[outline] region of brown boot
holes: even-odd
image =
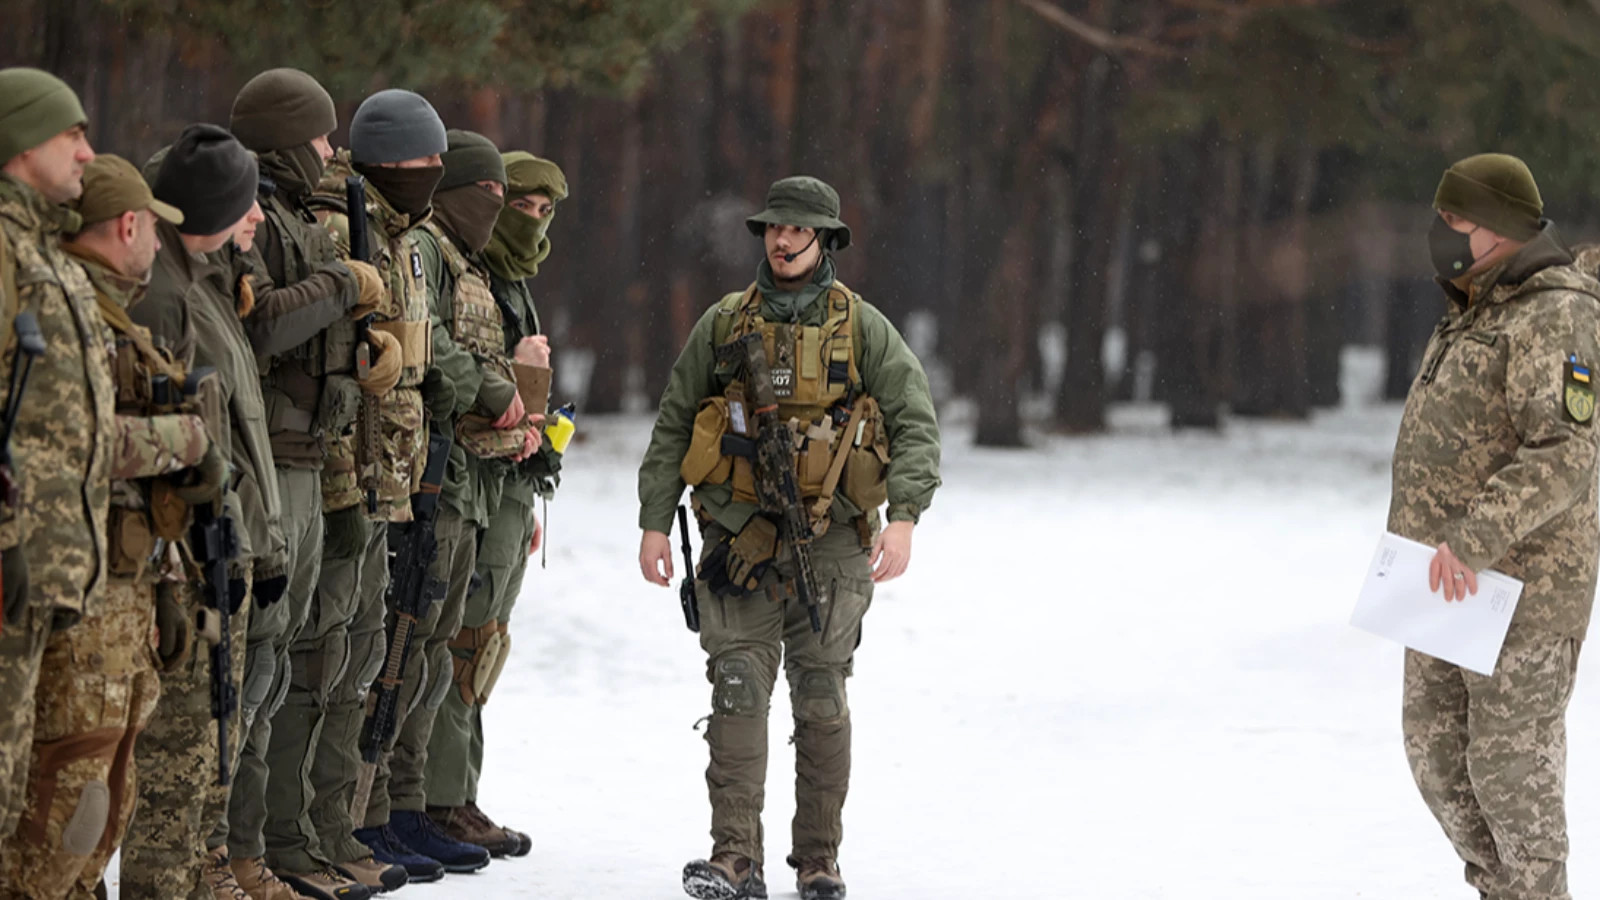
[[[207,863],[203,878],[206,886],[211,892],[215,900],[250,900],[250,896],[242,890],[231,869],[226,847],[219,847],[208,851]]]
[[[802,900],[843,900],[846,896],[846,889],[835,860],[821,857],[801,858],[791,856],[786,860],[789,865],[797,870],[797,888]]]
[[[505,855],[513,857],[523,857],[529,854],[532,844],[531,837],[524,833],[498,824],[488,817],[477,805],[474,801],[469,801],[463,808],[467,814],[477,820],[487,829],[501,831],[506,835],[508,848]]]
[[[305,898],[275,876],[260,857],[235,859],[231,861],[230,868],[240,889],[252,900],[305,900]]]
[[[303,874],[279,872],[279,877],[290,886],[309,900],[368,900],[373,894],[368,888],[334,868],[330,867],[313,872]]]
[[[405,867],[381,862],[371,855],[353,862],[337,864],[336,869],[368,888],[373,895],[396,890],[408,883],[409,877]]]
[[[453,840],[482,847],[488,850],[492,857],[499,858],[509,855],[519,855],[520,840],[494,824],[485,816],[473,814],[475,806],[446,807],[440,806],[428,806],[427,814],[445,835]]]
[[[748,857],[726,852],[714,855],[710,860],[696,860],[686,865],[683,874],[683,886],[686,893],[697,900],[765,900],[768,896],[761,865]]]

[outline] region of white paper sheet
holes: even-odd
[[[1492,674],[1524,583],[1491,569],[1478,574],[1478,592],[1459,602],[1446,602],[1441,591],[1429,592],[1427,569],[1437,549],[1387,532],[1380,540],[1350,622],[1355,627],[1486,676]]]

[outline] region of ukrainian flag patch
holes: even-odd
[[[1573,421],[1579,424],[1589,424],[1593,419],[1596,403],[1591,368],[1579,362],[1574,354],[1565,362],[1564,395],[1564,408]]]

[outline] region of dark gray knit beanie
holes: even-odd
[[[445,152],[448,146],[445,126],[434,108],[420,95],[406,90],[388,89],[370,96],[360,105],[350,124],[351,159],[355,163],[373,165],[428,157]]]
[[[238,222],[250,209],[256,199],[258,184],[258,166],[255,158],[232,134],[216,125],[198,124],[187,127],[161,160],[152,189],[156,198],[181,210],[185,222],[178,228],[182,234],[202,236],[220,234]]]

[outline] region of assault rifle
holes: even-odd
[[[377,764],[384,745],[393,737],[406,666],[416,625],[426,616],[431,604],[444,598],[447,585],[432,575],[432,565],[437,554],[435,524],[441,491],[451,447],[451,439],[438,431],[430,431],[421,488],[410,497],[414,521],[389,527],[390,581],[385,601],[391,615],[387,631],[388,650],[382,672],[370,692],[369,713],[364,722],[359,745],[363,763],[351,809],[352,815],[359,822],[364,816]]]
[[[380,421],[377,398],[362,390],[357,422],[356,461],[360,488],[365,492],[368,514],[376,513],[380,480]],[[371,257],[369,224],[366,207],[365,179],[357,174],[346,178],[346,206],[351,259],[370,264]],[[355,368],[358,381],[367,379],[372,359],[369,332],[376,314],[370,313],[357,321]]]
[[[17,516],[20,500],[20,488],[15,478],[11,453],[11,440],[34,362],[47,351],[36,317],[32,312],[23,311],[17,314],[14,321],[18,344],[18,353],[14,357],[8,401],[0,427],[0,501]],[[26,592],[19,592],[18,596],[1,597],[0,622],[16,625],[20,620],[21,613],[26,607]]]
[[[813,632],[820,633],[822,628],[819,606],[829,601],[820,592],[811,552],[815,535],[800,491],[794,456],[795,440],[790,428],[777,417],[778,404],[762,336],[756,331],[717,348],[719,363],[735,363],[742,369],[746,388],[752,395],[758,435],[753,442],[735,435],[723,437],[723,452],[733,451],[752,460],[756,493],[761,510],[776,517],[780,542],[788,546],[796,566],[795,590],[797,598],[806,606]]]
[[[240,545],[233,520],[224,510],[220,495],[213,503],[196,505],[189,535],[190,550],[202,573],[199,589],[203,606],[197,628],[212,643],[209,650],[211,715],[217,721],[218,786],[230,785],[230,755],[228,747],[228,722],[238,706],[238,691],[232,680],[230,623],[233,611],[229,571],[230,563],[240,555]],[[153,404],[157,407],[176,408],[172,384],[165,374],[151,378]],[[190,399],[208,377],[214,377],[211,366],[192,370],[184,379],[183,393]],[[214,432],[211,440],[219,439]]]
[[[680,505],[677,510],[678,519],[685,570],[683,579],[680,584],[680,601],[688,629],[692,632],[699,632],[700,626],[697,596],[695,592],[695,568],[687,512],[684,506]]]

